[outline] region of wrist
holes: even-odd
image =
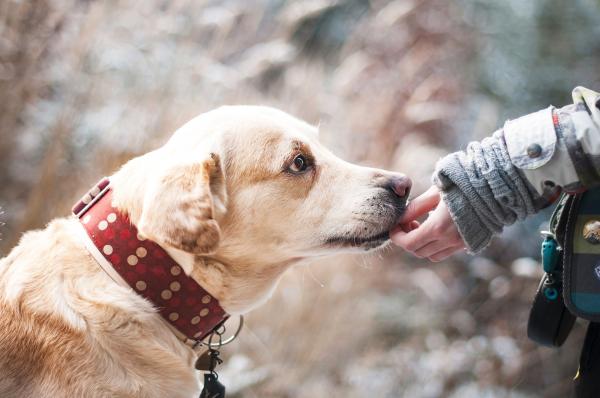
[[[492,239],[494,234],[479,218],[474,208],[469,202],[465,194],[455,186],[442,191],[441,195],[447,209],[469,253],[477,253],[483,250],[488,246]]]

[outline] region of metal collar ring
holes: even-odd
[[[218,349],[218,348],[229,344],[233,342],[239,335],[243,327],[244,323],[244,319],[242,315],[239,316],[239,321],[237,329],[233,335],[222,341],[221,333],[213,333],[208,337],[208,341],[205,340],[203,343],[206,347],[213,349]],[[217,343],[213,343],[212,339],[215,334],[218,334],[219,338]]]

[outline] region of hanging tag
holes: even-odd
[[[204,386],[199,398],[225,398],[225,386],[220,383],[216,374],[212,373],[208,373],[204,375]]]
[[[198,357],[195,363],[195,369],[202,371],[210,371],[212,366],[213,370],[215,368],[211,365],[213,364],[213,360],[210,354],[210,350],[208,350]]]

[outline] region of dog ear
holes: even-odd
[[[215,217],[215,204],[219,212],[224,212],[226,201],[225,186],[223,173],[218,155],[211,153],[205,161],[174,166],[169,168],[157,178],[148,186],[144,197],[142,211],[138,226],[140,234],[160,244],[195,254],[209,254],[215,252],[220,242],[220,229]]]

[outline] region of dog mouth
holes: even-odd
[[[339,248],[362,248],[366,250],[374,249],[381,246],[389,241],[389,231],[386,230],[375,235],[366,236],[344,236],[342,237],[336,236],[328,238],[325,243],[327,246]]]
[[[389,231],[395,226],[406,209],[408,200],[406,199],[399,201],[395,197],[393,201],[385,197],[372,204],[371,208],[361,214],[354,214],[358,217],[353,219],[360,222],[351,231],[335,234],[327,238],[324,242],[324,246],[335,249],[352,248],[360,248],[366,251],[381,247],[390,241]]]

